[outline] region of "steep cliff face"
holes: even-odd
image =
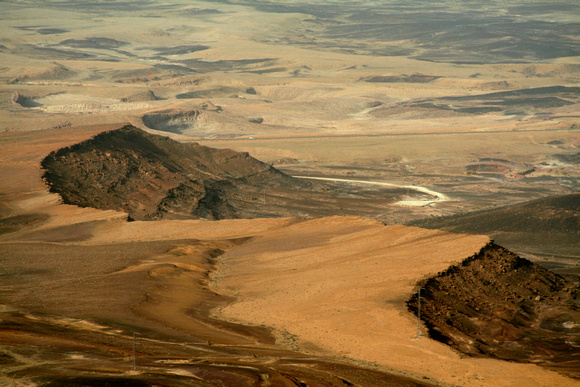
[[[506,360],[535,363],[555,370],[576,378],[580,378],[580,289],[578,279],[562,277],[514,254],[500,246],[490,243],[477,254],[439,274],[420,283],[421,290],[421,318],[427,327],[430,336],[449,345],[470,356],[487,356]],[[407,303],[410,310],[418,313],[418,298],[416,293]]]
[[[120,129],[102,133],[84,142],[53,152],[42,161],[45,181],[49,184],[51,191],[61,195],[65,203],[94,208],[123,210],[136,220],[199,218],[215,219],[245,217],[247,204],[255,202],[264,188],[282,187],[293,189],[302,189],[313,187],[310,183],[290,177],[268,165],[252,158],[249,154],[211,148],[194,143],[186,144],[163,137],[152,135],[132,126],[126,126]]]

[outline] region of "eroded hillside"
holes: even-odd
[[[294,189],[312,188],[312,184],[286,175],[272,167],[253,158],[247,154],[226,149],[220,150],[199,145],[195,143],[183,144],[165,137],[151,135],[133,126],[126,126],[120,129],[103,133],[76,145],[53,152],[41,162],[45,172],[44,177],[52,191],[60,194],[65,203],[94,208],[124,210],[131,218],[140,220],[198,218],[214,219],[248,217],[252,202],[258,201],[264,189],[279,187]]]
[[[421,317],[428,327],[430,336],[449,345],[463,353],[478,357],[492,357],[504,360],[535,363],[579,379],[580,353],[577,349],[580,344],[580,318],[579,281],[557,275],[493,243],[489,243],[477,254],[421,283]],[[407,304],[416,314],[418,310],[418,298],[416,293]]]

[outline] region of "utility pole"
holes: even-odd
[[[133,352],[132,361],[132,371],[135,372],[136,372],[136,332],[133,332],[133,339],[132,354]]]
[[[421,324],[421,294],[422,290],[425,290],[422,288],[420,288],[418,292],[418,314],[417,329],[417,333],[416,335],[419,339],[422,335]]]

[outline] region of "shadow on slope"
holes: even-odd
[[[552,256],[576,259],[580,259],[580,193],[543,198],[520,204],[499,208],[437,218],[425,219],[411,222],[410,225],[432,229],[439,229],[452,232],[489,235],[500,244],[518,252],[543,256]],[[579,268],[575,266],[573,270],[577,273]]]

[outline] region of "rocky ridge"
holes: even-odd
[[[566,278],[543,268],[491,242],[477,254],[420,283],[421,293],[421,318],[427,327],[430,337],[447,344],[469,356],[498,358],[504,360],[535,363],[575,378],[580,378],[580,300],[580,279],[572,277]],[[407,303],[409,310],[418,313],[418,296],[416,293]]]
[[[126,211],[132,219],[140,220],[202,218],[209,219],[248,217],[248,211],[255,211],[263,189],[279,187],[302,189],[312,187],[311,183],[293,178],[252,157],[247,153],[241,153],[226,149],[221,150],[207,147],[194,143],[180,143],[169,138],[149,134],[135,127],[129,125],[120,129],[102,133],[86,141],[51,153],[41,163],[44,170],[44,178],[53,192],[59,193],[65,203],[94,208]],[[275,214],[257,214],[270,217]]]

